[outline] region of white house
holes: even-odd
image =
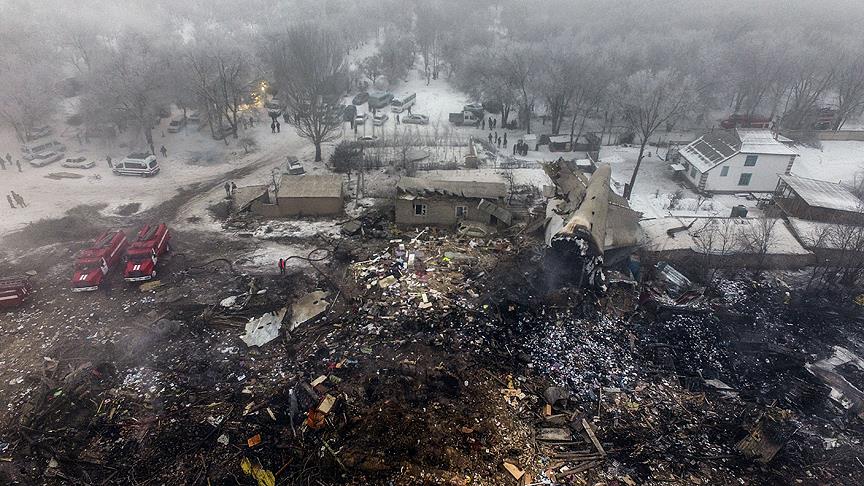
[[[706,134],[679,151],[680,157],[679,163],[684,167],[685,180],[701,192],[774,192],[781,174],[789,175],[797,154],[793,149],[776,139],[771,131],[763,129],[737,129],[732,131],[718,131]]]

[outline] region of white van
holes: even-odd
[[[391,100],[391,111],[395,113],[401,113],[409,108],[415,104],[416,98],[416,93],[410,93],[403,96],[399,96],[395,97]]]
[[[113,166],[113,172],[118,175],[127,175],[148,177],[153,176],[159,173],[160,169],[159,163],[154,155],[147,153],[134,153],[129,155],[120,162]]]
[[[30,161],[37,157],[38,154],[46,154],[50,152],[53,152],[61,154],[65,152],[66,148],[63,144],[54,140],[45,142],[21,145],[22,155],[24,159]]]

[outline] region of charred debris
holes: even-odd
[[[180,278],[147,286],[141,296],[162,305],[131,333],[70,342],[47,351],[39,372],[21,376],[26,391],[12,399],[0,437],[0,478],[4,484],[228,484],[269,485],[390,484],[398,485],[675,484],[854,484],[861,471],[864,362],[859,356],[860,308],[846,295],[835,301],[806,301],[793,275],[729,276],[699,285],[671,265],[635,258],[640,236],[632,230],[638,217],[608,189],[608,173],[601,166],[591,180],[563,166],[549,168],[559,188],[547,212],[545,238],[516,225],[487,239],[428,229],[399,230],[375,212],[353,221],[341,239],[319,242],[328,260],[309,254],[306,270],[273,277],[247,276],[221,260],[188,266]]]

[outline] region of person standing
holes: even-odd
[[[502,148],[501,147],[502,140],[501,137],[497,137],[497,144],[498,148]]]
[[[22,168],[20,161],[20,159],[16,159],[16,165],[19,172],[19,173],[23,173]]]
[[[252,116],[250,116],[249,119],[249,124],[250,128],[253,128],[254,126],[254,120]]]
[[[485,132],[486,124],[486,118],[484,117],[481,122],[482,127],[482,131],[483,129]]]
[[[230,197],[231,195],[231,188],[230,183],[226,181],[224,185],[224,189],[226,193],[226,198]]]
[[[490,144],[490,146],[493,142],[493,136],[491,130],[490,133],[488,135],[488,140]]]
[[[21,195],[14,192],[15,191],[10,191],[12,197],[19,207],[27,207],[27,205]]]
[[[112,159],[110,155],[107,155],[106,158],[107,163],[109,168],[112,169],[113,169]]]
[[[12,162],[12,158],[10,154],[8,152],[5,157],[6,160],[9,165],[11,166]]]
[[[6,198],[8,203],[12,209],[16,209],[16,207],[14,204],[10,195],[6,195]]]
[[[503,136],[503,145],[506,149],[508,143],[507,138],[507,133],[505,132]]]
[[[400,123],[400,117],[398,113],[396,115],[396,124],[399,125]]]
[[[6,161],[2,159],[0,159],[0,169],[5,170],[6,170]]]
[[[235,183],[232,180],[231,185],[231,191],[230,191],[232,196],[235,195],[237,187]]]
[[[162,153],[163,158],[167,157],[167,150],[165,146],[163,144],[160,149],[161,155]]]
[[[412,115],[412,111],[411,106],[409,106],[407,111],[408,111],[409,116]]]
[[[284,259],[280,258],[278,264],[280,275],[284,275],[285,273],[285,263]]]

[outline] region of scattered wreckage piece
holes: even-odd
[[[641,231],[638,224],[641,214],[629,208],[627,201],[613,192],[610,187],[612,167],[607,164],[601,165],[589,178],[570,163],[562,159],[554,163],[547,165],[544,169],[556,185],[556,196],[548,201],[546,212],[545,240],[548,248],[546,268],[551,269],[582,285],[587,283],[604,288],[602,268],[618,263],[628,256],[641,242]]]
[[[322,291],[315,291],[307,294],[293,303],[291,307],[292,316],[287,332],[292,332],[299,326],[319,316],[326,311],[330,304],[326,299],[330,293]]]
[[[259,347],[272,341],[278,337],[283,320],[288,311],[288,307],[284,307],[276,312],[270,312],[257,319],[250,319],[245,328],[246,332],[241,338],[249,347],[254,346]]]

